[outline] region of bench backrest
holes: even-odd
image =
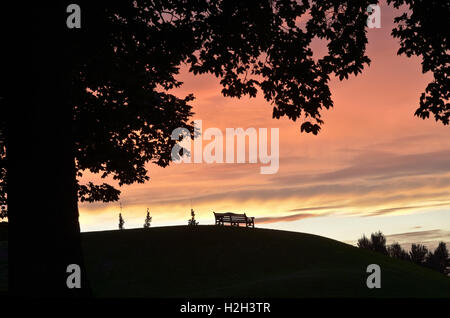
[[[233,212],[219,213],[213,212],[215,216],[215,218],[223,221],[230,222],[236,222],[240,221],[245,222],[247,219],[247,217],[245,213],[243,214],[231,213]]]

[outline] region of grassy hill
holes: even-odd
[[[187,227],[187,226],[82,233],[88,271],[95,296],[115,297],[239,297],[243,296],[260,297],[450,297],[450,278],[408,262],[398,260],[319,236],[285,231],[208,226]],[[366,284],[366,266],[373,263],[381,266],[381,289],[367,289]]]

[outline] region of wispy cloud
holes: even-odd
[[[337,209],[345,207],[345,205],[329,205],[331,206],[326,206],[310,207],[298,208],[289,210],[289,212],[296,212],[309,211],[326,210],[333,209]]]
[[[450,236],[450,231],[439,229],[435,229],[433,230],[419,231],[399,233],[397,234],[393,234],[386,236],[391,240],[400,240],[404,241],[405,239],[408,240],[416,240],[420,241],[429,240],[433,240],[437,239],[446,238],[448,239]]]
[[[285,222],[289,222],[296,221],[307,218],[320,217],[330,215],[330,213],[315,214],[309,213],[297,213],[299,214],[287,215],[283,216],[267,217],[256,218],[256,222],[260,224],[263,223],[268,223]]]
[[[450,202],[442,202],[444,203],[428,204],[412,206],[405,206],[380,209],[373,212],[369,212],[366,216],[366,217],[371,216],[375,216],[384,215],[399,211],[406,210],[414,210],[427,208],[445,206],[450,206]]]
[[[354,158],[353,162],[346,167],[323,173],[296,174],[287,176],[274,176],[273,181],[277,184],[303,184],[321,182],[330,182],[343,181],[352,179],[381,180],[387,180],[396,177],[408,177],[444,173],[450,172],[450,149],[440,151],[414,154],[398,155],[393,153],[365,150],[361,150]]]
[[[430,249],[434,249],[442,240],[448,244],[450,243],[450,231],[441,229],[433,229],[435,230],[417,231],[386,235],[387,243],[390,244],[396,242],[406,249],[409,250],[412,244],[421,244],[426,246]]]

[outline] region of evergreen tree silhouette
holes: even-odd
[[[419,265],[424,265],[426,260],[426,258],[429,252],[426,246],[425,246],[421,244],[412,244],[411,249],[409,253],[411,261]]]
[[[429,252],[427,255],[426,262],[425,260],[426,266],[427,266],[443,274],[449,274],[450,272],[450,262],[449,253],[445,242],[440,242],[438,246],[435,250],[434,252]]]
[[[195,213],[193,209],[191,207],[191,219],[188,220],[188,225],[191,226],[195,226],[199,224],[195,219]]]
[[[404,260],[410,260],[410,255],[403,249],[399,243],[394,243],[390,245],[387,248],[388,255],[393,258],[396,258]]]
[[[151,215],[150,217],[149,209],[147,207],[147,214],[145,219],[144,228],[150,228],[152,219]]]
[[[119,223],[118,225],[120,230],[123,230],[124,229],[124,225],[125,221],[124,221],[121,213],[119,213]]]

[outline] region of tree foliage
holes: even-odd
[[[371,246],[372,250],[386,255],[388,254],[386,244],[386,238],[382,232],[380,231],[371,234],[371,240],[370,238],[371,243]]]
[[[395,258],[403,260],[410,260],[409,254],[403,249],[399,243],[394,243],[390,245],[387,248],[388,255],[393,258]]]
[[[304,1],[259,1],[255,3],[238,1],[216,1],[210,9],[210,13],[204,20],[205,39],[199,51],[192,54],[187,62],[194,74],[210,73],[220,77],[224,96],[240,97],[245,94],[254,97],[260,88],[266,100],[273,104],[273,118],[279,118],[285,116],[292,120],[302,119],[301,131],[318,133],[322,122],[320,112],[323,107],[327,109],[333,106],[328,84],[331,75],[346,79],[351,74],[358,74],[370,61],[364,52],[367,42],[365,26],[367,1],[351,2],[325,1],[316,2]],[[314,59],[311,44],[314,37],[328,41],[328,54],[318,60]],[[298,21],[308,17],[310,17],[304,26]]]
[[[196,226],[200,223],[199,222],[195,220],[195,213],[193,209],[191,209],[191,219],[188,220],[188,226]]]
[[[409,253],[411,261],[415,263],[420,265],[424,265],[425,263],[428,252],[428,250],[426,246],[419,244],[412,244],[411,249]]]
[[[125,222],[123,218],[121,213],[119,213],[119,222],[118,226],[120,230],[123,230],[124,228],[124,224]]]
[[[144,228],[150,228],[151,224],[152,218],[150,215],[149,211],[147,208],[147,213],[144,224]]]
[[[431,268],[443,274],[449,274],[450,272],[450,264],[449,253],[445,243],[444,242],[440,242],[438,246],[433,253],[429,252],[427,255],[426,260],[426,265]]]
[[[360,248],[367,249],[371,249],[371,242],[364,234],[363,237],[358,240],[357,245]]]
[[[388,250],[386,246],[386,238],[382,232],[378,231],[379,232],[373,233],[371,234],[370,238],[367,238],[364,234],[363,237],[358,240],[357,246],[360,248],[368,249],[377,252],[387,255],[388,255]]]
[[[74,129],[78,178],[86,171],[112,177],[120,185],[148,181],[146,163],[151,162],[164,167],[169,164],[171,149],[175,142],[170,139],[170,134],[175,127],[193,128],[190,122],[192,95],[177,97],[167,91],[183,84],[176,79],[181,64],[186,63],[194,74],[210,73],[220,78],[223,96],[239,97],[246,95],[253,97],[260,88],[266,100],[274,105],[273,118],[285,116],[293,120],[302,119],[301,131],[317,134],[323,122],[320,118],[320,109],[333,106],[328,83],[332,75],[343,79],[352,74],[358,74],[369,61],[364,51],[367,43],[365,26],[367,1],[340,3],[336,1],[302,2],[287,0],[247,2],[237,1],[201,1],[189,2],[173,0],[169,1],[139,1],[95,6],[94,10],[83,10],[87,14],[85,32],[80,35],[83,45],[74,40],[72,49],[76,57],[73,62],[73,91],[71,104],[74,108]],[[99,185],[90,183],[78,186],[81,201],[112,201],[118,199],[120,191],[105,183]],[[315,37],[329,41],[328,54],[318,60],[314,60],[311,42]],[[309,14],[311,18],[302,26],[298,21]]]
[[[450,83],[449,75],[450,71],[450,43],[448,27],[450,24],[450,4],[448,1],[436,0],[388,0],[389,5],[392,3],[396,9],[405,4],[408,10],[394,19],[396,26],[392,31],[392,35],[400,40],[400,48],[397,54],[404,54],[409,57],[415,55],[422,58],[422,73],[433,72],[433,81],[426,87],[425,92],[420,95],[420,105],[414,114],[422,119],[429,118],[430,114],[434,116],[436,121],[440,121],[445,125],[449,125],[450,113],[449,93]]]

